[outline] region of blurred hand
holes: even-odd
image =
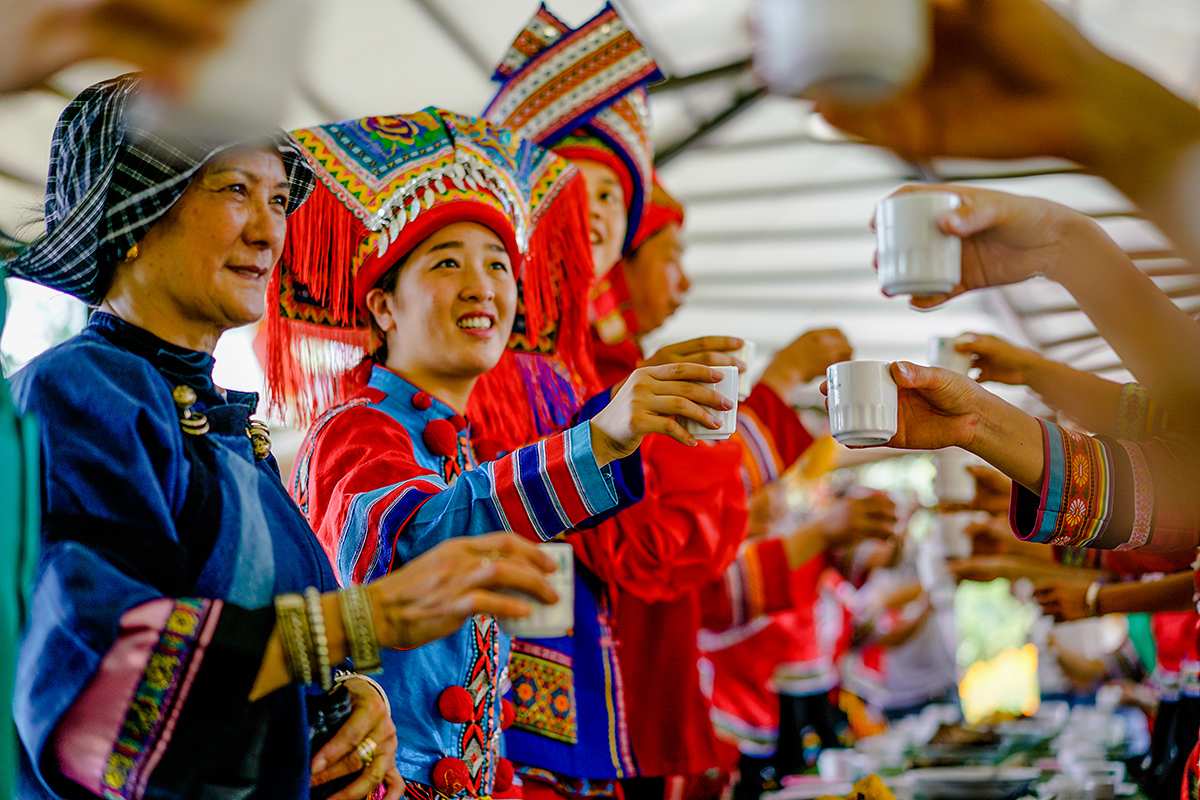
[[[204,56],[223,43],[248,0],[0,0],[0,88],[0,92],[30,88],[75,62],[92,58],[114,59],[139,65],[146,73],[148,79],[167,91],[180,89]]]
[[[992,517],[986,522],[976,522],[965,526],[964,533],[971,539],[972,545],[971,552],[973,556],[981,556],[1007,554],[1011,553],[1011,546],[1013,542],[1017,541],[1012,534],[1006,519],[998,517]]]
[[[738,366],[741,373],[748,366],[731,354],[744,346],[744,340],[735,337],[707,336],[664,346],[640,364],[645,367],[682,363],[704,364],[710,366]]]
[[[1053,155],[1085,161],[1091,148],[1092,127],[1099,121],[1094,107],[1102,101],[1106,79],[1114,65],[1049,6],[1037,0],[932,0],[933,35],[931,64],[916,84],[890,102],[876,107],[842,106],[824,100],[816,108],[834,126],[893,150],[911,160],[937,155],[1006,158]]]
[[[911,298],[911,306],[924,309],[937,306],[958,295],[974,289],[1015,284],[1038,275],[1056,276],[1056,270],[1087,267],[1078,263],[1087,251],[1083,247],[1117,247],[1089,218],[1062,205],[1042,199],[955,185],[937,186],[902,186],[895,194],[925,191],[952,191],[963,200],[959,208],[943,213],[936,222],[943,233],[963,239],[961,284],[947,294]]]
[[[894,502],[885,493],[875,493],[862,497],[834,499],[814,518],[825,540],[826,548],[843,547],[865,539],[888,539],[896,535],[897,516]]]
[[[1005,554],[973,555],[967,558],[948,560],[947,567],[958,582],[966,581],[989,582],[1008,575],[1012,567],[1012,560]]]
[[[734,404],[709,385],[722,380],[719,372],[701,364],[679,363],[637,369],[625,381],[606,407],[591,420],[593,451],[600,466],[632,454],[647,434],[662,433],[690,447],[698,442],[683,426],[678,417],[691,419],[713,430],[720,428],[720,421],[710,410],[730,410]]]
[[[329,800],[358,800],[372,796],[378,786],[386,785],[384,800],[397,800],[404,792],[405,784],[397,769],[395,758],[398,742],[395,725],[380,694],[365,680],[352,678],[344,683],[351,696],[353,713],[333,737],[315,754],[312,765],[311,785],[316,786],[352,773],[362,772],[356,780],[329,798]],[[368,737],[377,744],[370,766],[366,766],[354,749]]]
[[[1043,358],[1036,352],[1016,346],[995,336],[978,334],[966,334],[955,345],[955,351],[972,356],[972,366],[980,369],[979,382],[991,381],[1012,385],[1028,385],[1028,374],[1031,367]]]
[[[1043,583],[1034,588],[1034,599],[1041,605],[1043,613],[1054,618],[1056,622],[1072,621],[1089,617],[1085,604],[1086,592],[1090,582],[1065,582]]]
[[[748,519],[747,528],[747,539],[759,538],[772,532],[787,515],[789,509],[784,484],[780,481],[775,481],[764,486],[752,495],[747,504]]]
[[[379,643],[383,647],[412,648],[454,633],[471,615],[482,614],[509,617],[525,617],[531,612],[527,600],[503,592],[515,592],[549,604],[557,601],[557,595],[545,576],[555,570],[554,561],[531,543],[509,533],[494,533],[481,536],[459,537],[447,540],[367,586],[372,603]]]
[[[798,387],[824,375],[829,365],[851,359],[853,351],[844,334],[836,328],[807,331],[775,354],[759,381],[767,386],[784,399],[790,398]]]

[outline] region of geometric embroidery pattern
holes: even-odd
[[[514,727],[571,744],[578,743],[577,717],[572,666],[568,656],[515,639],[509,664],[515,714]]]

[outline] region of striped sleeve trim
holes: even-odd
[[[790,607],[789,575],[786,556],[782,543],[777,539],[768,539],[748,545],[726,571],[724,580],[730,603],[730,619],[731,627],[744,625],[762,615],[781,611]]]
[[[757,415],[744,405],[739,410],[736,436],[743,447],[744,454],[743,461],[751,480],[750,492],[755,491],[765,485],[778,479],[782,466],[782,459],[774,446],[772,438],[765,433],[765,427]]]
[[[567,529],[581,525],[591,518],[614,507],[618,499],[603,471],[596,463],[591,447],[589,422],[584,422],[560,434],[522,448],[481,467],[491,478],[493,502],[504,525],[508,530],[533,540],[550,540]]]
[[[1025,541],[1064,546],[1094,546],[1105,533],[1112,517],[1114,505],[1114,465],[1108,450],[1100,440],[1039,420],[1042,429],[1044,450],[1043,485],[1040,498],[1015,484],[1010,519],[1014,532]]]
[[[410,519],[427,500],[446,488],[444,483],[426,478],[418,478],[356,495],[352,501],[339,537],[335,568],[342,585],[367,583],[381,577],[394,567],[396,540]]]

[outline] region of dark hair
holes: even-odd
[[[381,290],[389,295],[394,293],[397,285],[400,272],[405,265],[411,252],[409,251],[386,270],[376,283],[373,288]],[[384,365],[388,357],[388,347],[385,335],[379,328],[372,313],[368,309],[367,314],[372,330],[381,343],[370,355],[371,360],[380,365]]]

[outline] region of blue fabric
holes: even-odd
[[[505,529],[503,515],[493,495],[492,462],[478,468],[459,450],[460,473],[451,487],[442,480],[444,458],[429,451],[421,435],[430,420],[453,418],[455,411],[434,397],[428,410],[415,408],[413,398],[420,390],[394,372],[375,366],[368,385],[382,395],[368,405],[392,418],[407,431],[416,464],[430,474],[397,476],[401,482],[362,493],[355,497],[337,543],[338,569],[342,581],[348,581],[364,547],[372,506],[390,495],[390,505],[382,515],[379,535],[392,538],[394,568],[452,537],[481,534]],[[407,780],[432,785],[431,768],[447,755],[470,761],[470,723],[452,723],[442,718],[437,707],[438,696],[449,686],[470,687],[486,659],[494,659],[495,676],[483,706],[490,717],[482,722],[483,736],[490,737],[496,730],[500,712],[499,673],[508,662],[510,638],[488,618],[478,618],[447,638],[411,650],[382,652],[383,673],[379,678],[390,698],[400,739],[396,763]],[[627,506],[636,499],[619,492],[610,467],[598,468],[590,447],[590,426],[582,422],[568,436],[567,450],[589,504],[600,510]],[[563,532],[561,510],[538,472],[538,448],[532,445],[519,453],[528,506],[547,539]],[[416,478],[439,489],[436,493],[414,488],[397,495],[392,494],[399,485]],[[318,475],[323,467],[315,462],[309,466],[309,474]],[[390,566],[376,559],[375,568],[384,571]],[[492,776],[483,777],[482,787],[490,787]],[[365,461],[373,457],[368,448],[360,455]]]
[[[232,391],[224,399],[211,383],[212,356],[179,349],[111,316],[97,313],[83,333],[37,358],[13,378],[13,395],[19,410],[37,413],[42,421],[44,547],[35,581],[29,627],[21,647],[14,713],[25,751],[22,797],[55,797],[41,755],[55,724],[89,681],[100,660],[116,640],[120,615],[143,602],[164,596],[218,598],[248,609],[267,607],[276,593],[300,591],[311,584],[324,591],[336,588],[335,578],[313,534],[281,484],[273,459],[256,462],[245,428],[257,397]],[[306,798],[308,751],[303,689],[290,685],[259,702],[269,705],[271,718],[260,760],[266,773],[255,798]],[[207,415],[213,429],[203,437],[207,460],[190,457],[184,436],[170,391],[178,384],[190,385],[199,397],[194,409]],[[184,714],[203,714],[233,724],[243,699],[233,690],[229,707],[184,708]],[[188,494],[200,488],[205,499],[201,507],[188,507]],[[257,663],[238,664],[240,680],[257,672]],[[182,717],[172,747],[189,726]]]

